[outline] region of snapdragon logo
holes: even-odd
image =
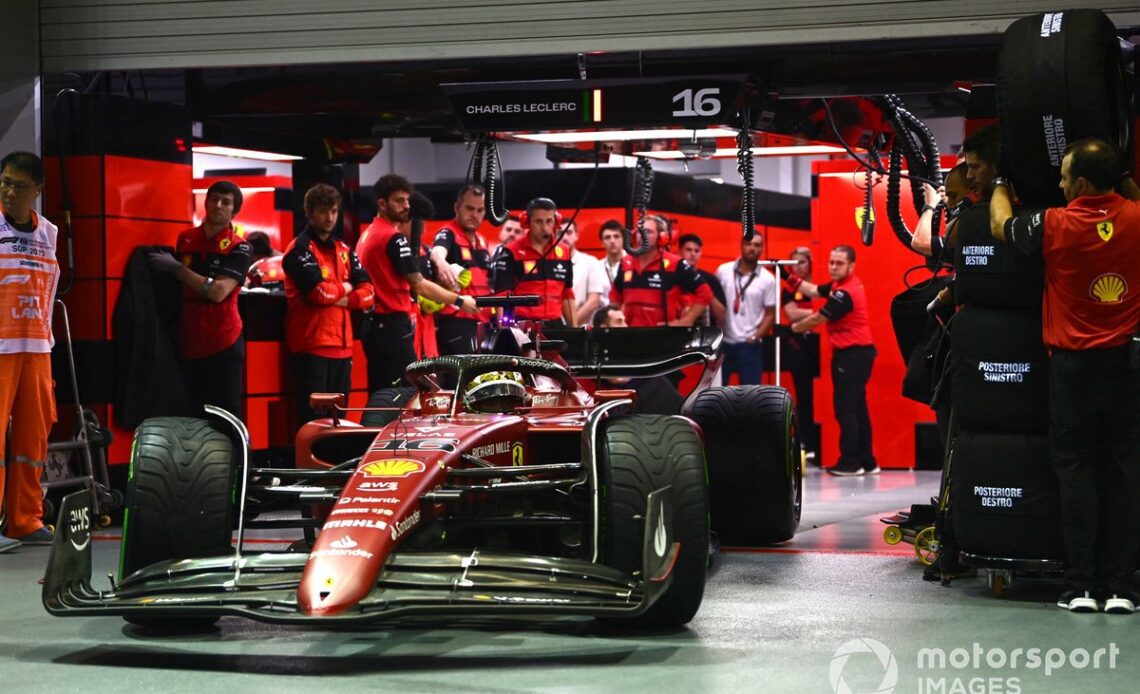
[[[887,646],[876,640],[868,638],[858,638],[846,642],[839,646],[833,655],[829,669],[829,678],[834,694],[892,694],[898,682],[898,664],[893,654]],[[877,687],[873,689],[861,689],[857,691],[851,689],[844,677],[844,671],[852,655],[869,654],[876,658],[883,670],[883,674]]]

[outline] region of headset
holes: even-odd
[[[549,206],[554,207],[555,221],[556,227],[561,227],[564,219],[562,214],[558,211],[557,206],[550,198],[542,197],[537,197],[528,202],[525,210],[521,212],[519,216],[520,224],[525,230],[529,230],[529,212],[534,209],[540,204],[545,209]]]

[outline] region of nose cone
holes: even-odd
[[[304,570],[297,597],[302,614],[313,616],[334,616],[356,606],[370,591],[375,584],[377,567],[369,561],[343,561],[321,557],[308,563]]]

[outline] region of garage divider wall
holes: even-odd
[[[817,244],[814,259],[815,282],[827,282],[827,258],[836,245],[848,245],[856,250],[856,273],[863,281],[868,299],[872,334],[878,354],[867,390],[867,397],[872,423],[874,453],[881,468],[913,468],[916,460],[916,438],[924,425],[934,426],[934,410],[900,395],[906,367],[897,349],[890,317],[891,299],[904,290],[903,276],[907,269],[923,263],[923,257],[905,248],[891,231],[886,212],[886,180],[876,175],[873,189],[876,230],[874,244],[869,247],[862,245],[857,214],[862,210],[864,199],[864,174],[851,159],[813,162],[812,234]],[[823,464],[830,467],[838,458],[838,429],[834,417],[830,368],[832,352],[823,326],[821,342],[821,375],[816,384],[815,414],[822,425]],[[914,229],[918,219],[910,202],[909,182],[905,179],[901,183],[902,214],[909,228]],[[913,283],[930,276],[928,272],[917,271],[911,275]],[[953,165],[953,157],[943,158],[943,166]]]

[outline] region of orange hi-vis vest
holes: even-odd
[[[54,342],[51,326],[55,295],[59,277],[59,270],[56,258],[57,227],[42,216],[33,213],[34,228],[30,233],[17,230],[0,213],[0,353],[50,353]]]

